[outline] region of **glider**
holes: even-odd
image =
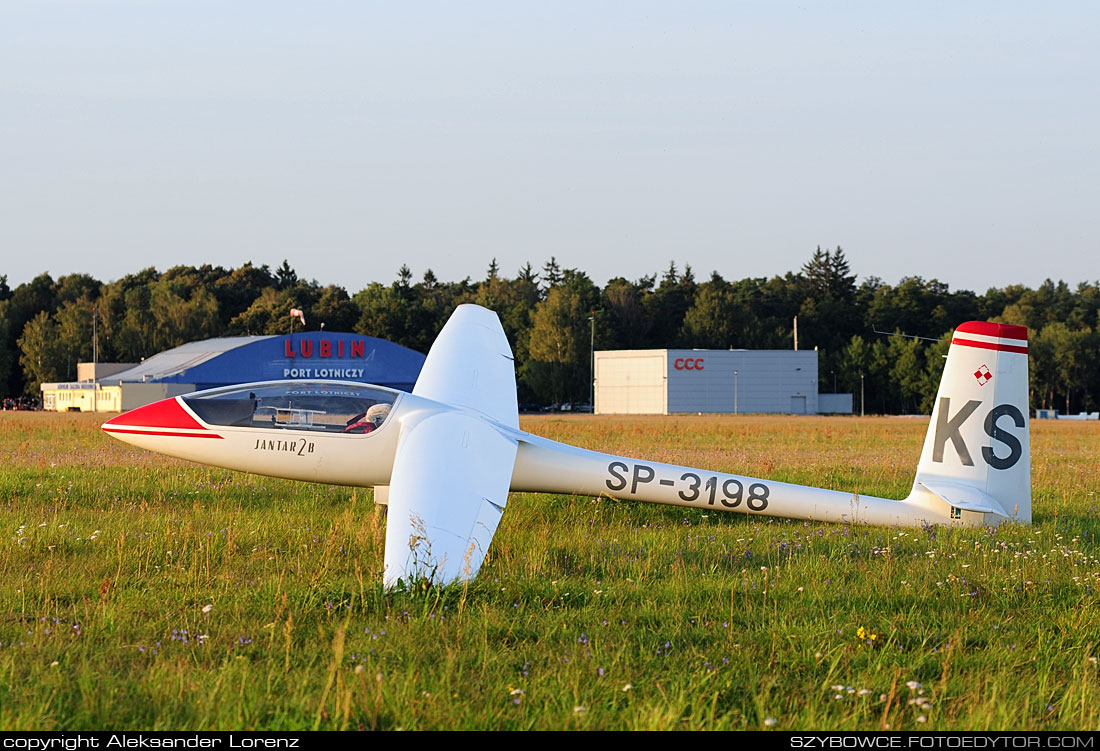
[[[935,524],[977,526],[1031,522],[1027,331],[1025,327],[983,322],[967,322],[955,329],[911,493],[900,501],[640,460],[580,449],[520,430],[512,353],[496,313],[471,304],[458,307],[433,344],[412,393],[344,381],[271,381],[207,390],[162,400],[115,417],[101,426],[110,435],[143,448],[206,464],[289,479],[374,488],[376,501],[389,504],[383,566],[386,587],[427,579],[439,584],[472,579],[479,571],[512,491],[588,495],[815,521],[907,527]]]

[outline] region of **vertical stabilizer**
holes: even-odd
[[[954,332],[917,472],[913,495],[929,491],[960,511],[986,513],[986,523],[995,523],[1005,518],[1024,523],[1031,522],[1030,443],[1029,435],[1027,331],[1026,327],[984,322],[970,322],[960,325]]]

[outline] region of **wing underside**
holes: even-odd
[[[476,416],[458,412],[442,412],[427,417],[403,431],[391,478],[385,552],[385,586],[426,578],[441,584],[474,578],[482,564],[505,507],[518,443]]]
[[[474,578],[481,566],[506,505],[518,444],[508,431],[519,428],[513,356],[503,329],[495,312],[473,305],[462,305],[454,312],[433,344],[412,394],[451,408],[410,417],[403,422],[390,482],[385,558],[385,585],[390,586],[423,578],[442,584]]]

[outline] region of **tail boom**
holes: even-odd
[[[545,492],[599,496],[736,513],[837,523],[908,527],[931,525],[981,526],[998,523],[1000,516],[989,512],[961,509],[928,488],[916,488],[905,501],[900,501],[655,462],[651,462],[581,449],[527,434],[520,442],[510,488],[517,492]]]

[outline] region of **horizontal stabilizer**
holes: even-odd
[[[996,514],[1007,518],[1011,515],[1003,508],[997,499],[980,489],[972,486],[959,485],[943,482],[930,483],[922,481],[919,484],[954,507],[967,511]]]

